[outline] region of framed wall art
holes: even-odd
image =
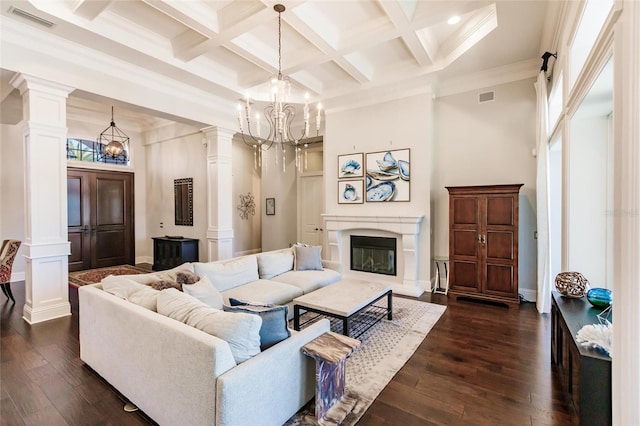
[[[363,153],[358,153],[354,154],[347,154],[338,156],[338,179],[348,178],[352,178],[363,177],[364,175]]]
[[[410,201],[410,149],[406,149],[393,150],[369,153],[366,154],[366,176],[365,180],[366,196],[366,202]]]
[[[275,215],[275,198],[266,198],[265,207],[266,211],[266,215]]]
[[[363,180],[338,181],[338,204],[358,204],[364,202],[364,193],[363,189],[364,187]]]

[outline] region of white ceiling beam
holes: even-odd
[[[78,0],[75,4],[72,9],[75,14],[84,18],[88,20],[93,20],[105,10],[112,2],[112,0]]]
[[[410,29],[410,20],[399,2],[392,2],[381,0],[377,0],[382,9],[393,24],[398,32],[400,36],[418,65],[423,66],[427,65],[432,62],[425,48],[421,42],[415,31]]]

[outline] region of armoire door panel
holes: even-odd
[[[488,196],[486,202],[487,203],[486,210],[486,226],[497,225],[514,226],[514,202],[513,197],[496,197]]]
[[[486,255],[487,259],[498,259],[513,260],[514,256],[514,247],[513,232],[501,231],[487,231],[486,236]]]
[[[479,290],[478,267],[477,262],[454,261],[451,265],[451,269],[450,284],[451,288],[470,289]]]
[[[474,230],[453,230],[454,248],[454,254],[457,256],[469,256],[476,257],[478,253],[477,252],[477,239],[478,233]]]
[[[498,295],[509,296],[513,294],[514,287],[514,269],[511,265],[495,264],[486,263],[486,280],[484,288],[485,292]]]
[[[456,198],[453,202],[455,206],[453,216],[453,225],[478,225],[478,200],[474,198]]]

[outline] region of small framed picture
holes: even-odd
[[[338,181],[338,204],[356,204],[364,202],[363,184],[363,180]]]
[[[266,215],[275,215],[275,198],[266,198],[266,204],[265,202],[266,210]]]
[[[364,172],[363,153],[358,153],[354,154],[338,155],[338,179],[349,178],[355,178],[364,176]]]

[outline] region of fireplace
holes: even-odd
[[[327,232],[327,243],[329,250],[329,260],[338,262],[344,266],[343,277],[377,282],[392,283],[394,293],[418,297],[430,286],[429,280],[420,280],[421,264],[426,276],[429,276],[429,262],[423,258],[429,258],[429,250],[428,237],[419,231],[425,216],[378,216],[322,214]],[[383,275],[350,269],[352,253],[351,246],[351,236],[364,236],[389,238],[395,240],[395,275]]]
[[[350,235],[351,247],[350,265],[352,270],[379,274],[396,276],[396,238],[374,237],[368,236]]]

